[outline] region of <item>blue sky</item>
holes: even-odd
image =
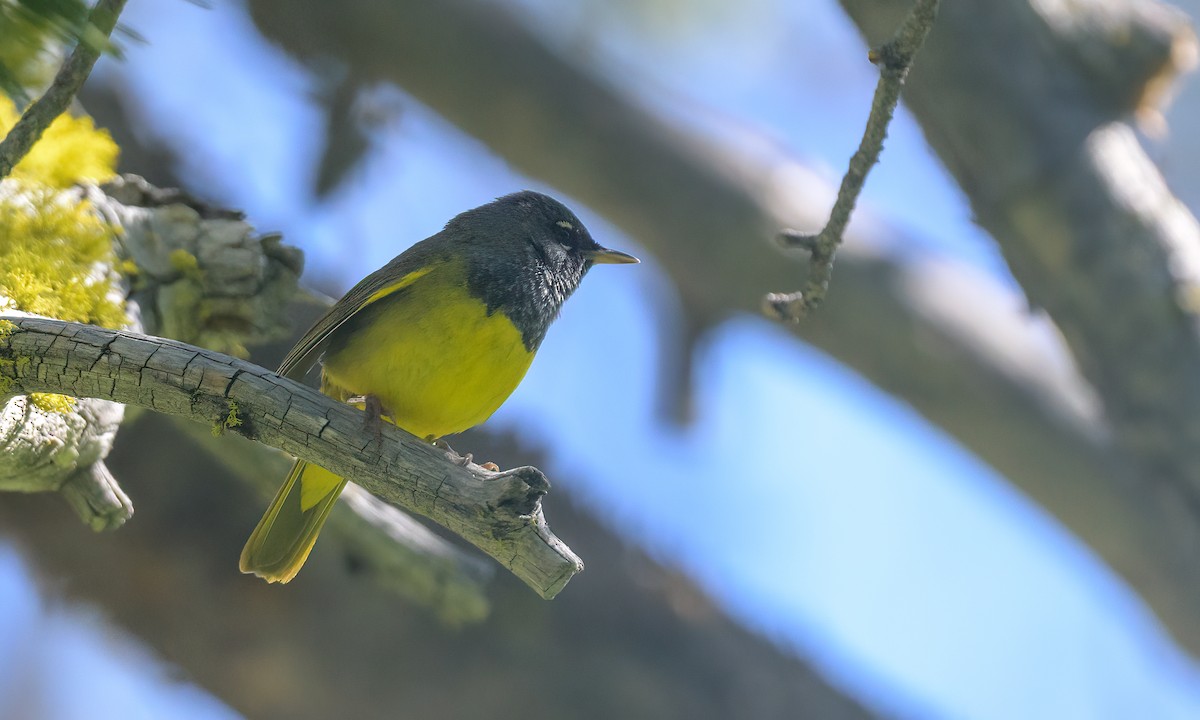
[[[575,207],[601,243],[643,256],[642,267],[598,267],[567,306],[522,386],[489,424],[523,434],[551,451],[550,473],[578,479],[570,489],[659,559],[685,568],[744,623],[807,657],[835,681],[886,713],[968,718],[1188,718],[1200,716],[1200,675],[1169,641],[1140,601],[1056,522],[920,418],[828,358],[759,318],[734,319],[705,340],[696,365],[696,424],[683,429],[660,426],[653,409],[658,325],[671,320],[673,297],[653,258],[583,207]],[[214,8],[133,0],[123,20],[151,42],[129,48],[125,65],[102,70],[137,90],[146,126],[181,150],[188,173],[222,202],[243,208],[263,230],[280,229],[324,271],[322,282],[344,288],[462,210],[521,187],[539,187],[426,110],[406,102],[402,119],[379,136],[377,150],[349,187],[318,207],[304,206],[322,120],[306,99],[311,86],[303,70],[261,42],[235,4],[214,0]],[[874,79],[857,37],[833,2],[753,1],[739,15],[720,14],[663,37],[582,11],[548,13],[549,0],[522,0],[551,38],[573,38],[589,27],[600,64],[624,79],[626,67],[650,68],[632,90],[660,111],[711,134],[754,131],[836,179],[858,140]],[[992,244],[970,221],[968,209],[925,146],[912,119],[902,111],[866,190],[866,206],[916,240],[912,251],[965,257],[1003,278],[1004,269]],[[40,618],[55,649],[82,664],[97,663],[108,634],[85,611],[44,608],[17,556],[0,547],[0,639],[24,617]],[[188,687],[165,681],[146,656],[131,652],[115,674],[156,688],[178,717],[223,717],[229,711]],[[590,370],[623,379],[621,389],[567,381]],[[0,678],[22,643],[0,641]],[[714,109],[699,115],[679,109],[697,105]],[[67,707],[61,717],[83,717]]]

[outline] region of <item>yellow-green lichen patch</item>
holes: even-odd
[[[195,255],[182,248],[177,248],[169,254],[169,261],[172,268],[181,275],[188,278],[196,278],[200,275],[199,262]]]
[[[92,213],[86,204],[64,201],[53,192],[33,190],[22,194],[24,202],[0,201],[0,236],[6,240],[0,247],[0,311],[5,306],[40,315],[116,328],[125,324],[125,313],[121,304],[114,299],[113,279],[108,269],[115,261],[111,234],[106,224]]]
[[[117,261],[113,247],[113,230],[92,211],[89,205],[63,190],[82,180],[103,181],[113,177],[118,148],[106,131],[96,129],[90,118],[64,115],[56,119],[22,161],[14,169],[5,184],[6,191],[0,201],[0,312],[10,309],[117,329],[127,320],[113,268]],[[75,408],[74,398],[54,393],[33,393],[28,396],[33,406],[45,412],[66,413]],[[13,389],[16,382],[11,375],[20,373],[31,363],[29,358],[6,359],[6,376],[0,377],[0,396]],[[10,99],[0,95],[0,134],[6,134],[19,117]],[[0,321],[0,340],[17,328],[9,321]]]
[[[74,397],[52,393],[30,393],[28,397],[33,406],[44,412],[51,413],[66,413],[70,412],[74,409],[76,401]]]
[[[0,357],[0,399],[8,396],[16,384],[14,376],[20,369],[18,362],[8,358]]]
[[[230,401],[228,411],[224,419],[219,421],[213,426],[212,431],[213,436],[219,436],[223,434],[226,429],[241,426],[243,422],[238,413],[239,407],[237,401]]]
[[[15,190],[0,199],[0,291],[0,309],[11,308],[66,320],[84,322],[115,328],[125,324],[125,313],[114,287],[111,269],[116,263],[111,228],[91,211],[90,206],[59,191],[83,180],[106,180],[115,174],[117,147],[107,132],[95,129],[90,118],[65,115],[57,118],[10,175]],[[19,117],[11,101],[0,95],[0,132],[7,132]]]
[[[106,131],[95,128],[91,118],[86,116],[79,117],[63,114],[54,120],[39,140],[15,167],[9,177],[16,180],[57,189],[67,188],[83,180],[102,182],[113,178],[119,148]],[[7,134],[19,117],[14,104],[6,97],[0,94],[0,134]]]

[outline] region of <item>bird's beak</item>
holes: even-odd
[[[597,249],[588,251],[584,254],[590,261],[596,264],[635,264],[640,262],[638,258],[623,252],[604,248]]]

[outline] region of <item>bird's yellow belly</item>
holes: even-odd
[[[501,311],[487,316],[485,304],[468,295],[463,287],[447,287],[439,283],[418,283],[402,297],[380,308],[380,317],[354,333],[335,350],[327,353],[323,363],[325,392],[332,395],[376,395],[396,425],[421,438],[437,438],[470,428],[488,419],[518,385],[530,366],[534,354],[525,349],[520,332]]]

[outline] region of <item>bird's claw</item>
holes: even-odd
[[[366,415],[362,427],[373,434],[375,451],[379,451],[382,445],[382,431],[383,417],[386,412],[379,397],[372,394],[351,397],[346,402],[356,405],[362,405]]]
[[[468,467],[473,461],[473,456],[470,452],[460,456],[444,439],[438,438],[431,441],[434,446],[446,452],[450,461],[462,467]],[[494,472],[500,469],[494,462],[486,462],[479,465],[484,469],[489,470]]]

